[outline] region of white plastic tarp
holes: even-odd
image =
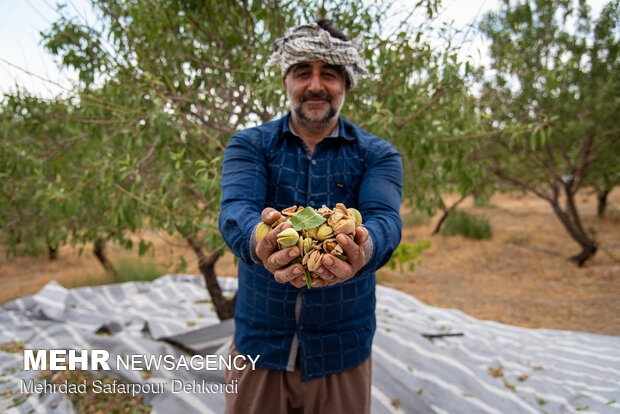
[[[391,413],[578,413],[620,413],[620,337],[554,330],[534,330],[477,320],[459,311],[430,307],[403,292],[377,285],[377,328],[373,348],[372,414]],[[181,349],[192,348],[211,354],[226,353],[233,327],[231,322],[221,324],[214,313],[202,278],[188,275],[166,275],[150,283],[138,282],[66,290],[55,282],[50,282],[37,294],[12,301],[0,307],[0,344],[23,341],[29,349],[105,349],[112,355],[189,355]],[[37,377],[38,371],[23,371],[23,353],[0,351],[0,412],[17,413],[67,413],[75,411],[67,397],[60,393],[33,394],[17,407],[12,406],[22,384]],[[224,394],[204,392],[172,392],[169,386],[164,393],[144,393],[144,400],[152,406],[152,413],[222,413],[224,408]],[[146,378],[139,372],[115,368],[110,371],[94,373],[113,377],[128,383],[162,383],[202,381],[209,383],[223,382],[223,372],[191,370],[151,370]],[[219,278],[225,294],[233,294],[236,288],[236,278]],[[463,333],[463,335],[428,338],[422,334]],[[162,338],[175,338],[186,347],[174,346]]]

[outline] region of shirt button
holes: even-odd
[[[304,325],[299,325],[299,329],[302,330],[304,329]]]
[[[315,204],[314,201],[310,201],[309,204],[311,206],[313,206]]]
[[[317,161],[316,160],[312,160],[311,163],[312,165],[316,165],[317,163]]]

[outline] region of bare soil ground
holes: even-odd
[[[425,224],[404,227],[403,242],[431,240],[431,248],[422,253],[422,263],[411,272],[384,268],[378,272],[379,283],[404,291],[433,306],[459,309],[476,318],[532,328],[548,328],[581,331],[620,336],[620,188],[609,195],[607,215],[603,218],[596,217],[596,202],[593,196],[582,195],[577,198],[585,227],[593,230],[601,246],[595,257],[580,269],[566,259],[580,250],[570,238],[546,203],[536,198],[514,194],[495,194],[490,201],[493,207],[473,207],[471,200],[466,200],[460,209],[487,217],[493,227],[493,238],[482,242],[459,237],[430,236],[437,217]],[[50,280],[55,280],[65,287],[111,282],[88,248],[78,257],[76,248],[62,247],[57,261],[50,261],[45,257],[20,257],[8,262],[0,251],[0,303],[36,292]],[[195,257],[180,238],[146,232],[142,236],[154,243],[154,248],[143,259],[157,262],[165,273],[179,271],[179,254],[188,262],[186,273],[199,274]],[[218,275],[235,276],[236,272],[232,255],[228,253],[215,265]],[[128,252],[117,246],[109,246],[111,261],[137,256],[136,252]]]

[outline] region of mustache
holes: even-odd
[[[330,96],[325,92],[315,93],[311,92],[307,92],[302,96],[301,101],[302,103],[310,99],[323,99],[331,103],[332,101],[331,96]]]

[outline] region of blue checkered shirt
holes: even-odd
[[[354,368],[369,358],[376,325],[375,314],[375,271],[387,262],[400,241],[402,224],[399,214],[403,182],[403,172],[400,154],[387,142],[340,118],[338,122],[338,136],[324,138],[309,155],[301,139],[290,131],[288,114],[278,120],[239,132],[230,139],[224,158],[222,174],[222,196],[219,228],[229,248],[241,259],[238,269],[239,284],[235,315],[235,346],[241,354],[260,355],[257,365],[267,369],[284,370],[293,369],[298,349],[302,380],[320,377]],[[271,273],[253,259],[250,249],[250,242],[254,228],[261,220],[261,211],[269,206],[279,210],[295,205],[333,208],[337,202],[360,211],[373,244],[372,254],[367,263],[353,278],[334,286],[307,289],[277,282]]]

